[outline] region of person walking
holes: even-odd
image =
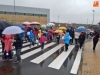
[[[77,46],[78,42],[80,33],[79,32],[75,32],[75,43]]]
[[[15,42],[10,38],[13,36],[9,35],[5,35],[5,39],[2,39],[1,37],[1,39],[4,44],[4,57],[3,61],[7,61],[8,60],[7,56],[9,57],[9,61],[10,61],[14,60],[12,58],[12,50],[11,52],[12,48],[12,42]],[[9,55],[7,55],[7,54],[8,54]]]
[[[2,49],[2,53],[4,53],[4,49],[5,45],[3,41],[1,40]],[[5,35],[2,35],[1,39],[5,40]]]
[[[70,27],[69,32],[70,36],[72,37],[70,41],[70,44],[73,44],[74,36],[74,29],[71,29]]]
[[[44,51],[44,49],[45,37],[43,33],[42,33],[40,38],[41,50],[42,51]]]
[[[14,41],[13,46],[15,46],[16,54],[17,60],[13,63],[18,63],[22,62],[21,56],[20,56],[22,48],[22,46],[23,42],[22,37],[21,38],[19,34],[16,34],[14,38],[15,42]]]
[[[60,41],[60,37],[59,32],[56,37],[57,41],[57,43],[58,45]]]
[[[69,47],[71,37],[68,30],[67,30],[66,34],[64,38],[65,46],[65,51],[69,50],[68,49],[68,45]]]
[[[98,33],[95,31],[94,30],[93,37],[93,50],[95,53],[95,49],[97,44],[99,40],[99,33]]]
[[[30,49],[33,44],[34,47],[34,40],[35,36],[32,30],[28,31],[27,35],[28,35],[30,42]]]
[[[80,48],[81,50],[84,43],[85,39],[85,35],[84,32],[81,32],[80,37],[79,35],[79,40]]]

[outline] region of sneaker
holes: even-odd
[[[19,63],[19,61],[15,61],[14,63]]]
[[[2,61],[8,61],[4,59],[3,59]]]

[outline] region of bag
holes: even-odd
[[[39,42],[39,40],[36,40],[35,43],[38,44]]]

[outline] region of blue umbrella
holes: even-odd
[[[77,32],[86,32],[89,31],[85,28],[78,28],[74,31]]]
[[[77,28],[86,28],[84,26],[80,26]]]
[[[15,25],[21,28],[26,28],[22,25]]]

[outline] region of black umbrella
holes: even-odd
[[[6,27],[12,26],[12,24],[6,21],[0,21],[0,30],[4,30]]]
[[[98,26],[93,26],[93,28],[96,32],[100,33],[100,27]]]
[[[12,26],[12,24],[6,21],[0,21],[0,38],[2,35],[2,31],[7,27]]]

